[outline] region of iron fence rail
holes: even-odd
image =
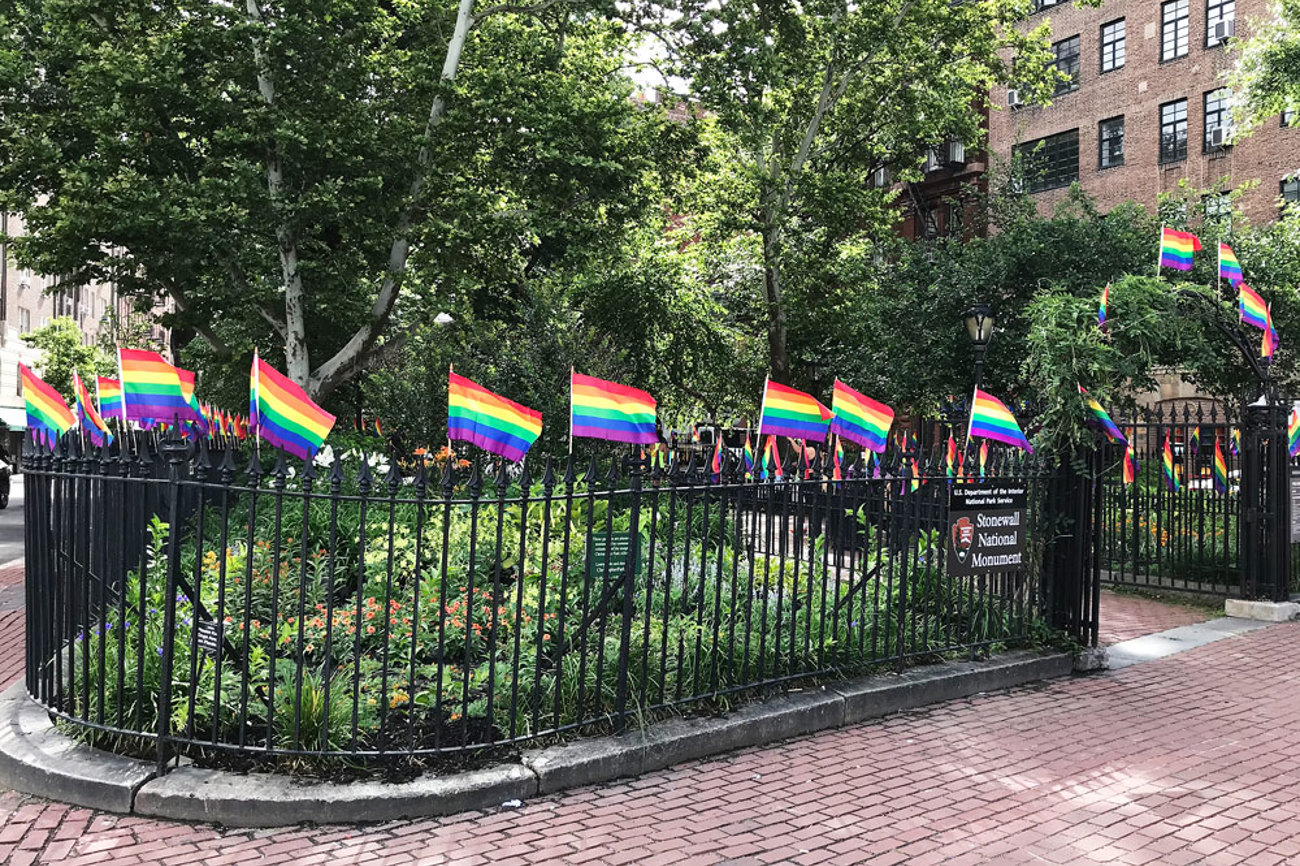
[[[1041,544],[1031,545],[1028,565],[996,574],[956,579],[944,569],[950,480],[936,455],[889,455],[877,474],[855,464],[839,481],[824,458],[789,460],[784,480],[753,480],[734,459],[717,471],[699,462],[653,467],[638,454],[600,464],[545,460],[535,466],[411,465],[359,457],[322,467],[259,459],[232,442],[190,443],[134,433],[106,450],[67,440],[54,453],[29,448],[27,463],[28,622],[27,689],[54,714],[91,738],[155,750],[163,761],[178,751],[351,759],[463,752],[581,730],[620,728],[655,714],[720,703],[794,683],[1025,642],[1032,637],[1053,589],[1045,577]],[[998,451],[987,477],[1026,486],[1029,524],[1044,520],[1044,463]]]

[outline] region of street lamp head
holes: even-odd
[[[991,307],[983,304],[976,304],[965,314],[965,324],[969,335],[974,345],[980,347],[987,345],[990,340],[994,330],[995,316]]]
[[[455,319],[448,313],[444,311],[437,314],[434,319],[434,323],[439,326],[445,326],[452,323]]]

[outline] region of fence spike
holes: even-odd
[[[478,499],[481,493],[484,479],[480,469],[480,458],[476,455],[471,464],[471,472],[467,486],[472,498]]]
[[[371,491],[373,480],[373,474],[370,467],[368,458],[364,450],[360,452],[360,464],[357,477],[359,490],[362,496],[368,496]]]
[[[518,478],[518,483],[522,493],[527,495],[532,485],[532,479],[530,469],[531,461],[526,454],[520,464],[520,474]]]
[[[549,454],[545,459],[545,465],[542,480],[543,488],[549,496],[556,483],[556,476],[554,470],[552,457]]]

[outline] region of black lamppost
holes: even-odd
[[[991,307],[983,304],[976,304],[965,314],[965,324],[973,345],[974,365],[974,382],[977,389],[981,387],[985,353],[994,330],[995,322],[995,316]]]

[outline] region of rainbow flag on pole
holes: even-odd
[[[1300,454],[1300,411],[1293,408],[1288,424],[1288,446],[1289,456],[1293,458]]]
[[[1243,272],[1239,261],[1228,244],[1220,242],[1218,246],[1219,252],[1219,278],[1228,280],[1233,286],[1243,281]]]
[[[571,437],[583,437],[635,444],[650,444],[658,441],[655,427],[657,403],[651,395],[642,390],[571,371]]]
[[[303,459],[310,459],[319,450],[335,421],[335,417],[315,404],[298,385],[265,362],[255,353],[250,376],[250,409],[257,434],[269,443]]]
[[[1085,397],[1089,409],[1093,416],[1091,423],[1099,429],[1112,444],[1127,444],[1125,437],[1106,411],[1095,398],[1090,395],[1083,386],[1078,385],[1079,393]]]
[[[1020,448],[1032,454],[1032,447],[1023,433],[1010,410],[999,400],[976,387],[974,394],[968,432],[968,437],[977,437],[989,439]]]
[[[981,482],[984,480],[990,449],[988,440],[982,442],[978,454],[978,459],[979,477]]]
[[[27,418],[27,427],[31,430],[40,432],[43,441],[51,448],[56,439],[72,428],[77,423],[73,413],[59,393],[33,373],[28,367],[20,362],[19,370]]]
[[[783,468],[780,455],[778,442],[775,435],[768,435],[763,453],[764,469],[764,478],[770,472],[775,479],[779,480],[783,479]]]
[[[1261,357],[1270,361],[1277,350],[1279,344],[1278,335],[1273,325],[1271,318],[1271,305],[1266,310],[1266,327],[1264,328],[1261,340]]]
[[[1193,233],[1162,227],[1159,266],[1184,271],[1190,271],[1193,267],[1193,253],[1202,250],[1201,242]]]
[[[951,480],[956,475],[957,453],[958,455],[955,439],[950,433],[947,443],[945,459],[946,475]]]
[[[1108,283],[1104,288],[1100,299],[1098,311],[1098,320],[1100,329],[1105,333],[1106,327],[1110,284]]]
[[[1213,471],[1213,485],[1216,492],[1225,495],[1228,491],[1228,473],[1226,459],[1221,447],[1221,441],[1216,435]]]
[[[169,423],[176,419],[191,420],[193,411],[184,393],[177,369],[162,358],[158,353],[146,350],[119,349],[119,364],[126,419],[140,421],[152,420]]]
[[[112,436],[90,397],[78,373],[74,369],[73,374],[74,393],[77,407],[77,414],[81,424],[96,446],[103,446],[112,441]]]
[[[773,382],[769,378],[766,383],[759,423],[759,435],[781,435],[807,441],[824,442],[828,431],[827,423],[833,416],[833,412],[811,395],[788,386]]]
[[[101,376],[96,376],[97,382],[98,410],[101,418],[119,418],[125,421],[125,409],[121,382],[117,379]]]
[[[1138,465],[1134,448],[1131,442],[1126,447],[1123,460],[1122,477],[1124,485],[1131,485],[1135,482]]]
[[[1239,285],[1239,303],[1240,321],[1258,328],[1266,329],[1268,324],[1268,306],[1261,296],[1242,281]]]
[[[750,435],[747,430],[743,448],[743,456],[745,475],[746,479],[752,479],[754,475],[755,465],[755,456]]]
[[[1180,488],[1180,483],[1173,456],[1170,434],[1167,430],[1162,452],[1162,464],[1163,474],[1167,488],[1172,492],[1177,492]]]
[[[834,384],[830,432],[847,439],[867,450],[876,453],[882,453],[886,448],[889,430],[893,422],[894,412],[889,406],[869,398],[846,385],[837,378]]]
[[[494,393],[469,379],[458,375],[449,369],[448,420],[448,439],[470,442],[491,453],[515,462],[520,461],[540,435],[542,428],[542,417],[541,413]]]

